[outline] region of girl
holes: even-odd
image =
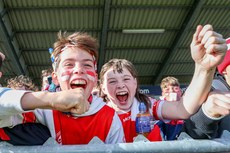
[[[213,77],[215,70],[216,66],[220,63],[224,56],[227,47],[225,42],[221,35],[214,32],[211,25],[207,25],[203,27],[198,25],[196,32],[193,36],[193,40],[190,46],[191,50],[192,57],[195,62],[195,71],[192,79],[190,84],[182,98],[178,101],[170,102],[162,100],[163,101],[157,101],[149,98],[139,92],[139,90],[137,78],[137,74],[135,69],[131,62],[123,59],[113,59],[111,60],[103,66],[100,73],[101,95],[110,107],[114,108],[118,114],[122,122],[127,142],[132,142],[134,137],[136,136],[135,127],[135,119],[138,112],[138,107],[140,102],[144,102],[150,113],[152,113],[155,120],[174,119],[186,119],[196,112],[201,105],[206,99],[210,90],[211,86],[211,81]],[[151,139],[154,134],[156,127],[154,127],[153,131],[149,134],[148,138],[151,140],[161,140],[159,137]],[[160,132],[158,127],[156,131],[158,137]]]

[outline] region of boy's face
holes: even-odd
[[[62,90],[68,90],[76,88],[83,88],[85,92],[85,96],[89,97],[92,90],[95,85],[96,85],[97,81],[97,74],[95,71],[94,63],[92,55],[85,51],[79,48],[75,47],[70,47],[66,49],[60,54],[60,62],[58,66],[56,71],[53,76],[54,81],[56,81],[59,83]]]
[[[163,96],[165,97],[167,101],[176,101],[180,100],[180,98],[182,94],[181,90],[179,86],[176,86],[168,84],[162,89],[162,96]]]
[[[122,73],[118,73],[116,70],[115,73],[111,67],[104,75],[104,81],[102,85],[101,84],[102,90],[105,93],[109,99],[116,107],[116,109],[124,111],[129,111],[131,107],[134,100],[135,95],[137,86],[137,82],[136,80],[126,68],[123,68],[123,72]]]

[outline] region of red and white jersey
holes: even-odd
[[[14,96],[18,98],[12,98],[8,100],[7,95],[13,93],[17,95],[18,91],[14,90],[10,90],[6,91],[2,94],[0,89],[1,98],[0,99],[0,110],[3,110],[0,114],[0,127],[5,127],[14,126],[25,122],[25,117],[30,117],[29,120],[33,120],[35,122],[40,122],[48,127],[53,138],[57,140],[58,143],[63,144],[85,144],[89,143],[92,138],[96,136],[106,143],[111,144],[124,142],[124,134],[121,122],[119,118],[113,109],[109,107],[103,102],[101,98],[94,96],[89,110],[83,114],[79,115],[71,115],[67,113],[63,113],[59,111],[44,109],[37,109],[32,112],[36,115],[36,120],[34,120],[33,115],[22,115],[23,111],[20,104],[20,100],[23,95],[23,92],[19,92],[20,96]],[[3,102],[6,101],[6,103]],[[18,115],[12,115],[17,114]]]
[[[139,112],[139,107],[140,101],[139,103],[135,97],[131,109],[132,110],[126,113],[118,114],[119,117],[122,123],[125,135],[126,142],[133,142],[134,138],[137,136],[136,131],[135,125],[136,117]],[[152,141],[162,141],[162,137],[160,128],[155,124],[151,132],[148,137],[149,140]],[[150,108],[149,112],[152,114],[152,110]],[[151,100],[151,102],[156,102],[158,101]],[[160,111],[162,110],[157,110]]]

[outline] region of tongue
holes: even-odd
[[[117,99],[122,102],[126,101],[128,97],[127,93],[126,95],[117,95]]]

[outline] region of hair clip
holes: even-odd
[[[53,53],[53,48],[49,48],[49,50],[48,50],[51,55],[51,56],[50,59],[51,57],[51,62],[54,63],[55,59]]]

